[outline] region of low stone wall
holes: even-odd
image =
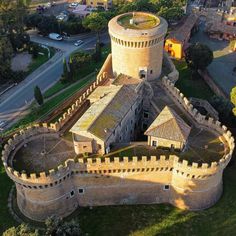
[[[221,89],[211,77],[209,74],[209,72],[207,70],[203,72],[203,71],[200,70],[198,71],[201,76],[212,90],[216,95],[222,97],[226,99],[229,99],[228,95]]]
[[[167,68],[169,68],[171,72],[168,74],[168,78],[174,83],[178,80],[179,76],[179,73],[172,61],[168,55],[168,54],[164,49],[163,60],[163,64],[167,66],[169,67]]]

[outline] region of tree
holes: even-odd
[[[230,95],[231,99],[231,103],[232,102],[234,106],[233,110],[232,110],[234,115],[236,116],[236,87],[232,88]]]
[[[37,86],[35,86],[34,91],[34,95],[35,99],[39,105],[42,105],[44,102],[43,96],[39,87]]]
[[[69,74],[67,63],[65,57],[63,60],[63,72],[61,77],[61,81],[62,83],[66,83],[69,82],[70,78],[70,72]]]
[[[185,53],[185,58],[187,63],[190,68],[196,72],[200,69],[201,70],[202,70],[206,69],[209,64],[211,64],[211,63],[213,59],[213,53],[211,49],[206,45],[198,43],[194,44],[193,44],[188,47]]]
[[[13,52],[13,51],[12,47],[7,37],[4,37],[0,38],[0,74],[0,84],[5,82],[10,79],[11,79],[11,60]]]
[[[93,55],[93,58],[95,62],[97,62],[101,60],[102,53],[101,50],[101,45],[98,43],[96,43],[95,51]]]
[[[20,33],[15,34],[17,33],[10,33],[9,37],[14,51],[16,51],[20,49],[24,48],[29,44],[30,40],[30,38],[28,34],[23,32],[18,32]]]
[[[177,6],[178,7],[169,7],[171,8],[166,7],[162,7],[158,13],[158,15],[162,16],[163,17],[169,22],[175,22],[179,20],[183,17],[184,13],[183,9],[181,7]]]
[[[29,227],[29,226],[25,224],[22,224],[16,227],[12,227],[6,230],[3,234],[3,236],[39,236],[38,230],[34,230]]]
[[[73,80],[75,75],[76,70],[74,65],[73,62],[72,57],[71,55],[69,59],[69,63],[70,75]]]
[[[57,216],[52,216],[47,219],[45,223],[46,225],[46,233],[45,231],[46,236],[79,236],[81,235],[81,231],[79,225],[79,224],[74,221],[68,222],[63,223],[61,218],[55,217]]]
[[[100,32],[105,28],[106,28],[108,22],[107,21],[107,20],[102,14],[98,13],[93,13],[91,14],[85,18],[84,19],[82,23],[84,27],[90,29],[92,31],[96,32],[97,36],[97,42],[100,43]]]

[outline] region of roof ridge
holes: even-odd
[[[123,86],[122,84],[121,86],[119,85],[115,87],[120,87],[115,93],[114,95],[110,100],[106,106],[105,105],[103,109],[101,109],[101,110],[97,116],[96,119],[93,120],[93,122],[91,122],[90,126],[86,129],[89,130],[90,130],[90,129],[93,125],[95,122],[104,111],[109,105],[112,101],[114,98],[119,92]],[[103,98],[106,96],[102,97]],[[90,132],[92,133],[91,130]]]

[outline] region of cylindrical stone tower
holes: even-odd
[[[146,80],[150,80],[157,79],[161,74],[163,54],[163,46],[164,38],[166,34],[168,25],[166,21],[162,18],[149,13],[139,12],[134,12],[132,13],[127,13],[114,17],[109,23],[109,33],[111,38],[112,52],[112,66],[114,75],[124,74],[136,78],[140,78]]]

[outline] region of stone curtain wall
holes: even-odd
[[[97,77],[96,81],[91,85],[90,86],[72,105],[68,108],[66,112],[64,112],[62,116],[54,123],[50,123],[50,127],[55,130],[57,131],[61,130],[64,125],[70,120],[72,116],[80,110],[82,106],[86,101],[88,97],[98,86],[102,85],[105,81],[109,79],[111,75],[111,71],[110,71],[112,60],[111,54],[109,54],[100,72]]]
[[[52,214],[57,214],[62,217],[66,216],[75,210],[78,206],[131,204],[168,202],[180,208],[185,209],[199,210],[212,206],[220,198],[222,191],[222,177],[223,171],[230,160],[235,146],[231,132],[223,125],[219,122],[201,115],[192,105],[189,101],[174,85],[167,76],[162,79],[163,86],[176,103],[193,121],[197,125],[203,128],[211,131],[223,137],[225,142],[229,146],[229,151],[217,162],[199,164],[197,163],[190,163],[186,160],[180,161],[179,157],[174,155],[156,157],[156,156],[137,158],[138,157],[106,158],[68,159],[62,164],[46,172],[28,174],[19,172],[13,169],[11,163],[12,159],[15,154],[25,143],[44,135],[58,136],[58,132],[80,106],[80,105],[97,86],[107,79],[106,69],[104,69],[104,73],[100,73],[97,80],[76,102],[56,123],[48,125],[46,123],[29,127],[21,131],[13,136],[4,147],[2,154],[2,161],[8,175],[16,184],[18,205],[23,214],[32,219],[42,221]],[[110,61],[111,57],[107,59]]]

